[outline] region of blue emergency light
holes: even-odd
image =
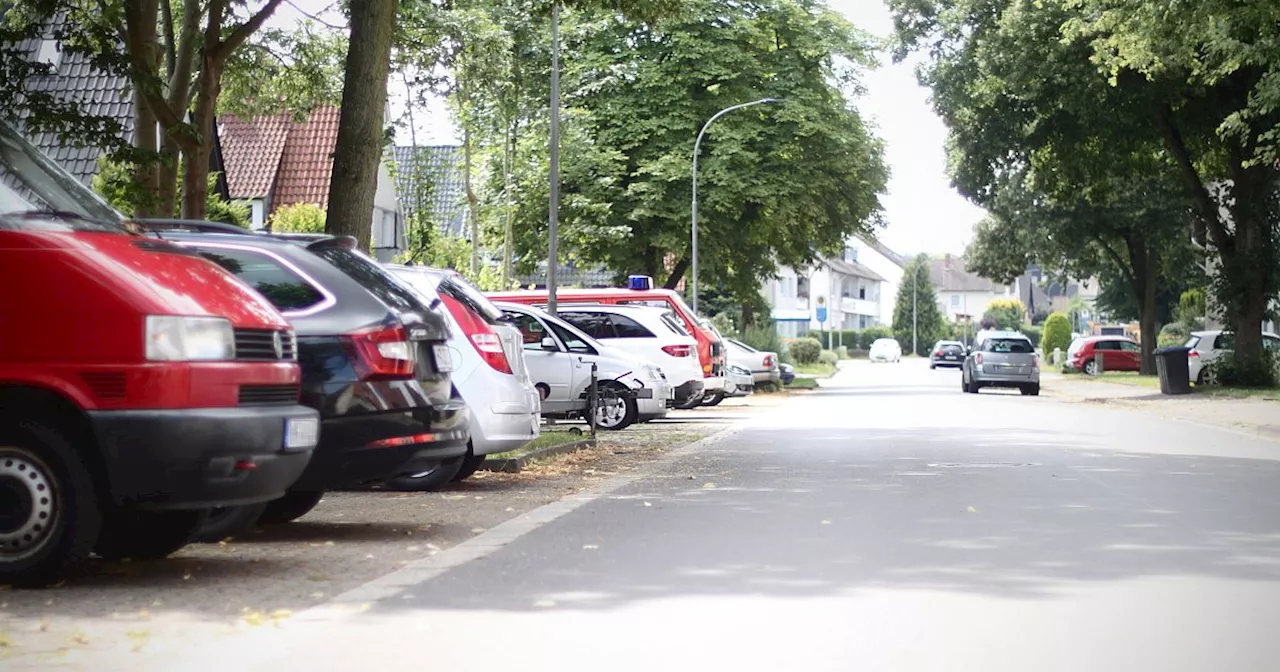
[[[651,290],[653,286],[653,277],[642,275],[630,275],[628,278],[628,288],[632,290],[642,291]]]

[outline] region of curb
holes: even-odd
[[[546,447],[534,450],[512,458],[488,458],[481,464],[480,469],[497,472],[518,473],[534,460],[544,457],[564,454],[595,446],[598,440],[593,439],[585,439],[578,441]]]

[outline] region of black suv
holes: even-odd
[[[355,239],[324,236],[281,236],[257,234],[229,225],[179,220],[146,220],[141,222],[152,234],[203,255],[234,274],[267,298],[294,326],[302,378],[301,403],[321,411],[321,438],[305,471],[282,498],[265,504],[214,511],[198,539],[212,542],[243,531],[256,523],[284,523],[303,516],[318,504],[324,491],[415,475],[417,482],[438,481],[437,487],[450,481],[467,453],[469,414],[451,382],[447,321],[431,306],[426,306],[371,259],[355,250]],[[282,345],[268,340],[248,342],[236,342],[238,354],[261,352],[265,358]],[[267,401],[291,404],[297,400],[283,397]]]

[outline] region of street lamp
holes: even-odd
[[[697,184],[698,180],[697,171],[700,143],[709,126],[720,117],[732,111],[760,104],[784,102],[781,98],[763,98],[751,102],[730,106],[716,113],[704,124],[696,138],[692,161],[692,218],[691,265],[691,307],[694,314],[698,315],[698,205]]]

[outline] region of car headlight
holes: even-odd
[[[224,318],[207,317],[147,316],[145,328],[146,358],[150,361],[212,361],[233,359],[235,355],[234,333],[230,321]]]
[[[727,370],[732,373],[740,375],[750,375],[750,371],[740,366],[736,365],[728,365]]]

